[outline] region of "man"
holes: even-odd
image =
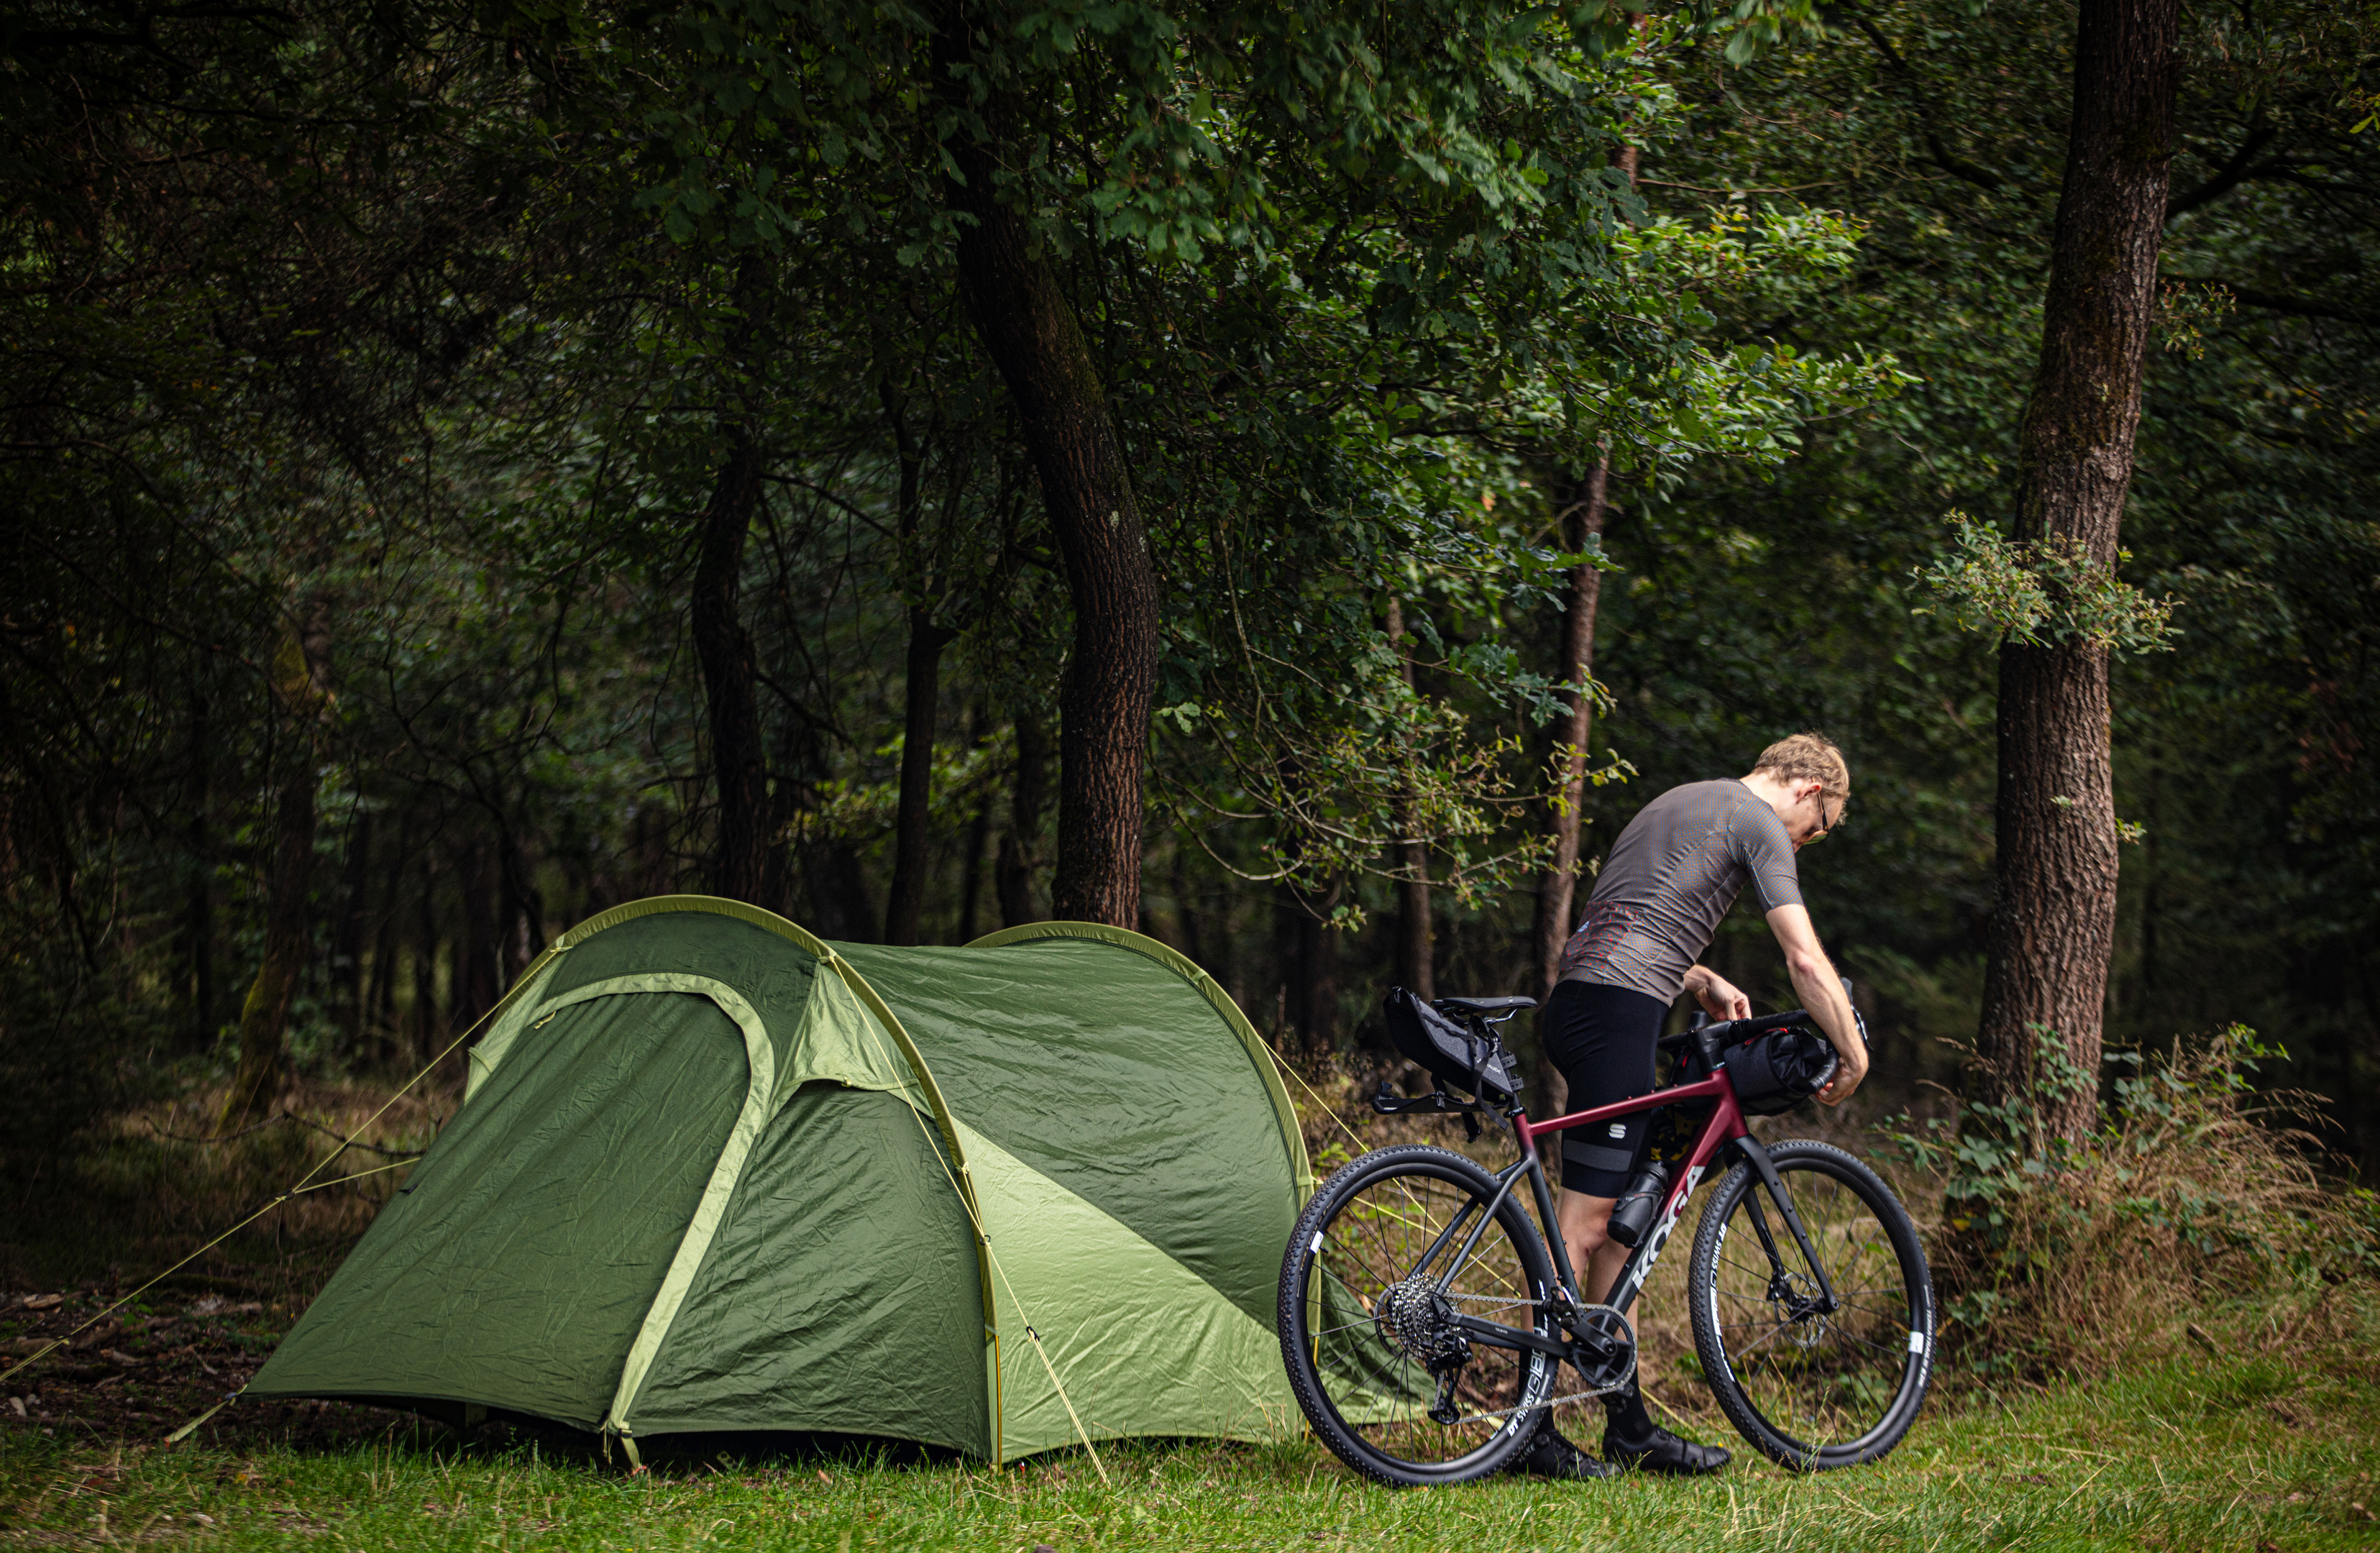
[[[1540,1014],[1543,1049],[1567,1080],[1569,1111],[1590,1110],[1654,1090],[1656,1045],[1670,1004],[1683,989],[1716,1020],[1749,1017],[1750,1002],[1737,988],[1696,962],[1748,880],[1783,951],[1792,988],[1841,1057],[1836,1074],[1816,1098],[1838,1105],[1858,1087],[1869,1065],[1850,1003],[1813,928],[1799,889],[1795,854],[1842,823],[1851,791],[1847,762],[1832,742],[1804,732],[1770,746],[1744,778],[1688,783],[1653,798],[1621,833],[1600,871],[1579,928],[1564,949],[1557,985]],[[1564,1132],[1560,1229],[1589,1302],[1604,1302],[1630,1251],[1607,1234],[1613,1206],[1643,1162],[1651,1111],[1598,1128]],[[1603,1462],[1585,1456],[1546,1423],[1515,1470],[1560,1477],[1600,1477],[1621,1466],[1682,1475],[1717,1471],[1730,1459],[1725,1449],[1690,1442],[1653,1425],[1635,1382],[1608,1397]]]

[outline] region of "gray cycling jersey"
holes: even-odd
[[[1707,946],[1748,877],[1754,880],[1763,911],[1803,903],[1791,838],[1774,810],[1739,780],[1728,779],[1685,784],[1650,801],[1623,830],[1601,869],[1579,926],[1561,954],[1560,977],[1636,989],[1668,1003],[1677,998],[1686,973]]]

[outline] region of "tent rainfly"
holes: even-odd
[[[1000,1462],[1063,1445],[1088,1435],[1271,1438],[1296,1426],[1271,1324],[1277,1268],[1309,1175],[1294,1112],[1260,1037],[1210,977],[1166,946],[1123,929],[1060,921],[1008,929],[962,949],[831,945],[762,909],[704,896],[667,896],[615,907],[567,932],[513,986],[471,1056],[466,1101],[245,1394],[350,1399],[525,1414],[625,1438],[697,1431],[816,1431],[916,1440]]]

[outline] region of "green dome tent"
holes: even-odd
[[[1011,929],[961,949],[831,945],[766,911],[722,899],[671,895],[616,907],[569,931],[515,984],[471,1056],[466,1102],[245,1394],[461,1404],[540,1417],[627,1438],[714,1429],[832,1432],[916,1440],[1002,1462],[1088,1435],[1271,1438],[1296,1425],[1271,1323],[1278,1262],[1309,1177],[1295,1117],[1267,1050],[1230,998],[1188,960],[1149,939],[1098,925],[1055,922]]]

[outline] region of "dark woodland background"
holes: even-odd
[[[915,213],[933,131],[896,93],[735,96],[698,24],[632,10],[448,10],[399,3],[269,10],[9,6],[0,83],[0,1141],[18,1212],[33,1212],[124,1107],[226,1086],[276,921],[306,946],[285,1021],[285,1077],[392,1084],[471,1023],[556,932],[624,900],[715,885],[721,853],[716,712],[702,630],[743,632],[766,807],[757,899],[830,939],[951,943],[1051,913],[1072,596],[1011,400],[966,325],[945,227]],[[1955,1086],[1976,1021],[1992,900],[1995,642],[1958,627],[1912,576],[1949,545],[1949,512],[2004,522],[2063,154],[2072,10],[2038,0],[1848,5],[1750,59],[1672,18],[1577,125],[1582,230],[1638,246],[1573,326],[1640,407],[1581,432],[1486,302],[1470,334],[1413,322],[1470,307],[1399,272],[1402,208],[1278,174],[1266,279],[1232,225],[1168,249],[1083,205],[1059,208],[1054,265],[1103,370],[1148,536],[1160,637],[1137,920],[1208,968],[1287,1054],[1366,1061],[1385,987],[1415,976],[1416,907],[1439,992],[1537,991],[1536,892],[1572,511],[1601,436],[1611,450],[1593,670],[1607,690],[1585,807],[1589,866],[1643,801],[1673,783],[1742,772],[1779,735],[1824,729],[1853,765],[1849,825],[1802,858],[1813,914],[1877,1032],[1876,1111]],[[2174,649],[2118,660],[2114,746],[2124,867],[2108,1041],[2153,1048],[2241,1021],[2289,1051],[2260,1081],[2319,1094],[2343,1170],[2380,1166],[2380,152],[2371,30],[2356,11],[2303,2],[2193,10],[2124,576],[2180,604]],[[1047,65],[1076,115],[1040,141],[1058,183],[1139,153],[1090,107],[1147,62],[1110,37]],[[1791,995],[1764,923],[1739,909],[1711,961],[1768,1007]],[[752,476],[736,554],[708,545],[731,467]],[[1417,892],[1399,818],[1438,793]],[[1680,386],[1687,359],[1742,363],[1715,387]]]

